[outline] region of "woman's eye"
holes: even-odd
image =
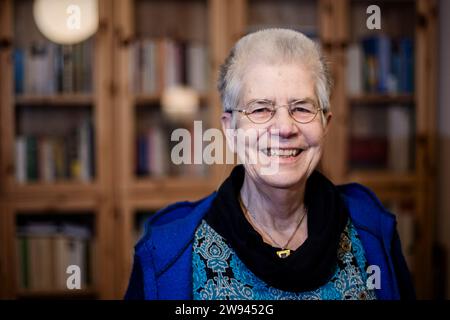
[[[295,107],[293,110],[293,112],[297,112],[306,113],[312,112],[311,111],[305,108],[299,107]]]
[[[302,105],[297,105],[292,108],[292,112],[299,113],[313,113],[314,111],[314,107],[312,105],[306,104],[300,104]]]
[[[265,107],[263,107],[259,108],[253,109],[251,113],[257,114],[258,113],[270,113],[270,109]]]

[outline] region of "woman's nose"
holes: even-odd
[[[282,138],[288,138],[294,135],[298,134],[298,127],[294,119],[290,115],[287,107],[286,106],[282,107],[278,107],[273,119],[273,123],[271,127],[271,132],[278,135]]]

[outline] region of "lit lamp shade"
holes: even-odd
[[[98,10],[98,0],[34,0],[33,13],[36,24],[41,33],[50,40],[56,43],[63,44],[72,44],[80,42],[88,38],[96,32],[98,28],[99,19]]]
[[[178,120],[188,120],[194,117],[198,110],[199,106],[199,97],[196,91],[191,88],[182,86],[175,86],[164,90],[161,101],[162,109],[164,113],[168,115],[171,119]]]

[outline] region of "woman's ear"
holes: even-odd
[[[330,126],[330,123],[333,117],[333,115],[331,111],[330,111],[323,115],[325,123],[324,124],[324,136],[326,136],[328,134]]]
[[[221,118],[222,129],[225,135],[226,140],[228,148],[234,153],[235,153],[236,137],[236,130],[234,127],[235,123],[232,122],[234,122],[233,115],[231,112],[223,112]]]

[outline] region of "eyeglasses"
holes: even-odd
[[[282,105],[276,106],[274,101],[266,99],[257,99],[251,101],[245,105],[243,109],[232,109],[232,111],[236,111],[245,114],[251,122],[258,124],[262,124],[271,120],[275,114],[278,108],[284,107],[288,107],[289,115],[297,122],[304,124],[308,123],[314,120],[318,112],[324,109],[317,107],[315,103],[310,99],[290,101],[287,105]]]

